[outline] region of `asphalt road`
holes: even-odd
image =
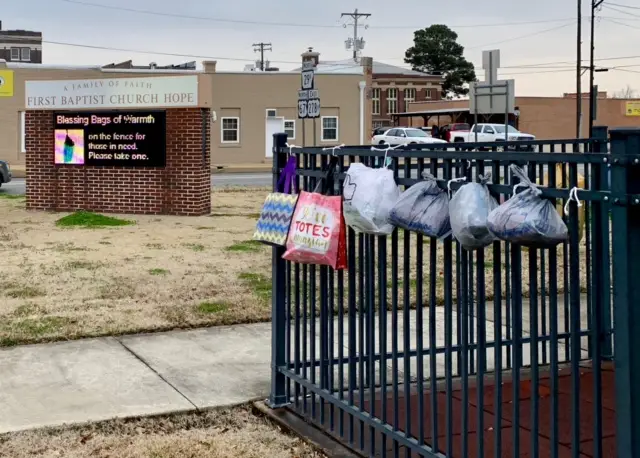
[[[25,179],[18,178],[14,178],[11,182],[7,184],[7,183],[3,184],[0,188],[0,194],[22,195],[26,193],[25,186]]]
[[[230,186],[269,186],[272,182],[272,177],[270,173],[249,173],[245,174],[213,174],[211,177],[211,183],[213,187]],[[26,193],[25,184],[25,179],[21,178],[14,178],[9,184],[3,184],[0,188],[0,194],[22,195]]]

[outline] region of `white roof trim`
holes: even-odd
[[[171,69],[130,69],[108,68],[99,68],[104,73],[122,73],[145,74],[188,74],[190,75],[202,73],[202,71],[198,70]]]
[[[93,70],[100,69],[100,66],[78,66],[68,65],[46,64],[23,63],[15,62],[6,62],[7,68],[32,69],[47,69],[58,70],[56,69],[65,70]]]

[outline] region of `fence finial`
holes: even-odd
[[[577,187],[573,187],[569,192],[569,196],[567,201],[564,207],[564,212],[567,217],[569,214],[569,205],[572,200],[576,202],[577,206],[578,207],[582,207],[582,203],[578,197],[578,191],[583,189]]]

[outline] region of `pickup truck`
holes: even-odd
[[[508,126],[508,131],[505,132],[505,124],[478,124],[472,126],[469,132],[451,132],[451,142],[455,143],[464,142],[476,142],[476,132],[477,134],[477,142],[496,142],[507,141],[511,142],[524,141],[531,141],[535,140],[535,136],[530,134],[520,132],[512,126]],[[509,149],[526,150],[531,150],[536,148],[533,146],[510,146]]]

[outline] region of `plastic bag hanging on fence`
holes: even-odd
[[[490,194],[487,185],[491,177],[489,173],[486,177],[480,176],[480,183],[469,183],[462,186],[454,194],[449,204],[450,223],[453,235],[466,250],[482,249],[495,241],[495,236],[488,231],[487,220],[489,213],[497,207],[498,203]]]
[[[327,179],[322,178],[313,192],[302,191],[299,196],[290,227],[283,258],[290,261],[301,263],[325,265],[338,269],[347,269],[346,241],[346,227],[343,216],[342,207],[342,197],[324,195],[328,190]],[[338,159],[334,157],[326,170],[327,176],[333,174]]]
[[[376,169],[371,168],[359,163],[351,163],[345,177],[343,194],[344,200],[344,217],[347,225],[359,232],[378,235],[390,235],[394,229],[388,222],[389,213],[400,195],[400,191],[395,182],[393,172],[385,167]]]
[[[509,169],[521,180],[514,188],[514,194],[511,198],[492,211],[487,218],[488,227],[492,234],[505,241],[526,246],[537,247],[545,247],[554,246],[568,239],[568,229],[552,203],[548,200],[541,198],[541,190],[527,178],[522,169],[512,164]],[[524,191],[518,194],[515,193],[518,187],[527,187]]]
[[[389,223],[408,230],[419,232],[429,237],[442,237],[448,235],[451,229],[449,214],[449,197],[447,192],[439,187],[434,176],[425,171],[422,176],[427,180],[420,182],[405,190],[399,198],[390,212]]]
[[[297,184],[295,179],[296,171],[296,158],[291,155],[288,161],[282,172],[278,183],[276,192],[268,194],[259,217],[253,239],[270,245],[279,246],[284,246],[286,242],[291,222],[298,198],[297,189]],[[290,193],[295,186],[295,193]]]

